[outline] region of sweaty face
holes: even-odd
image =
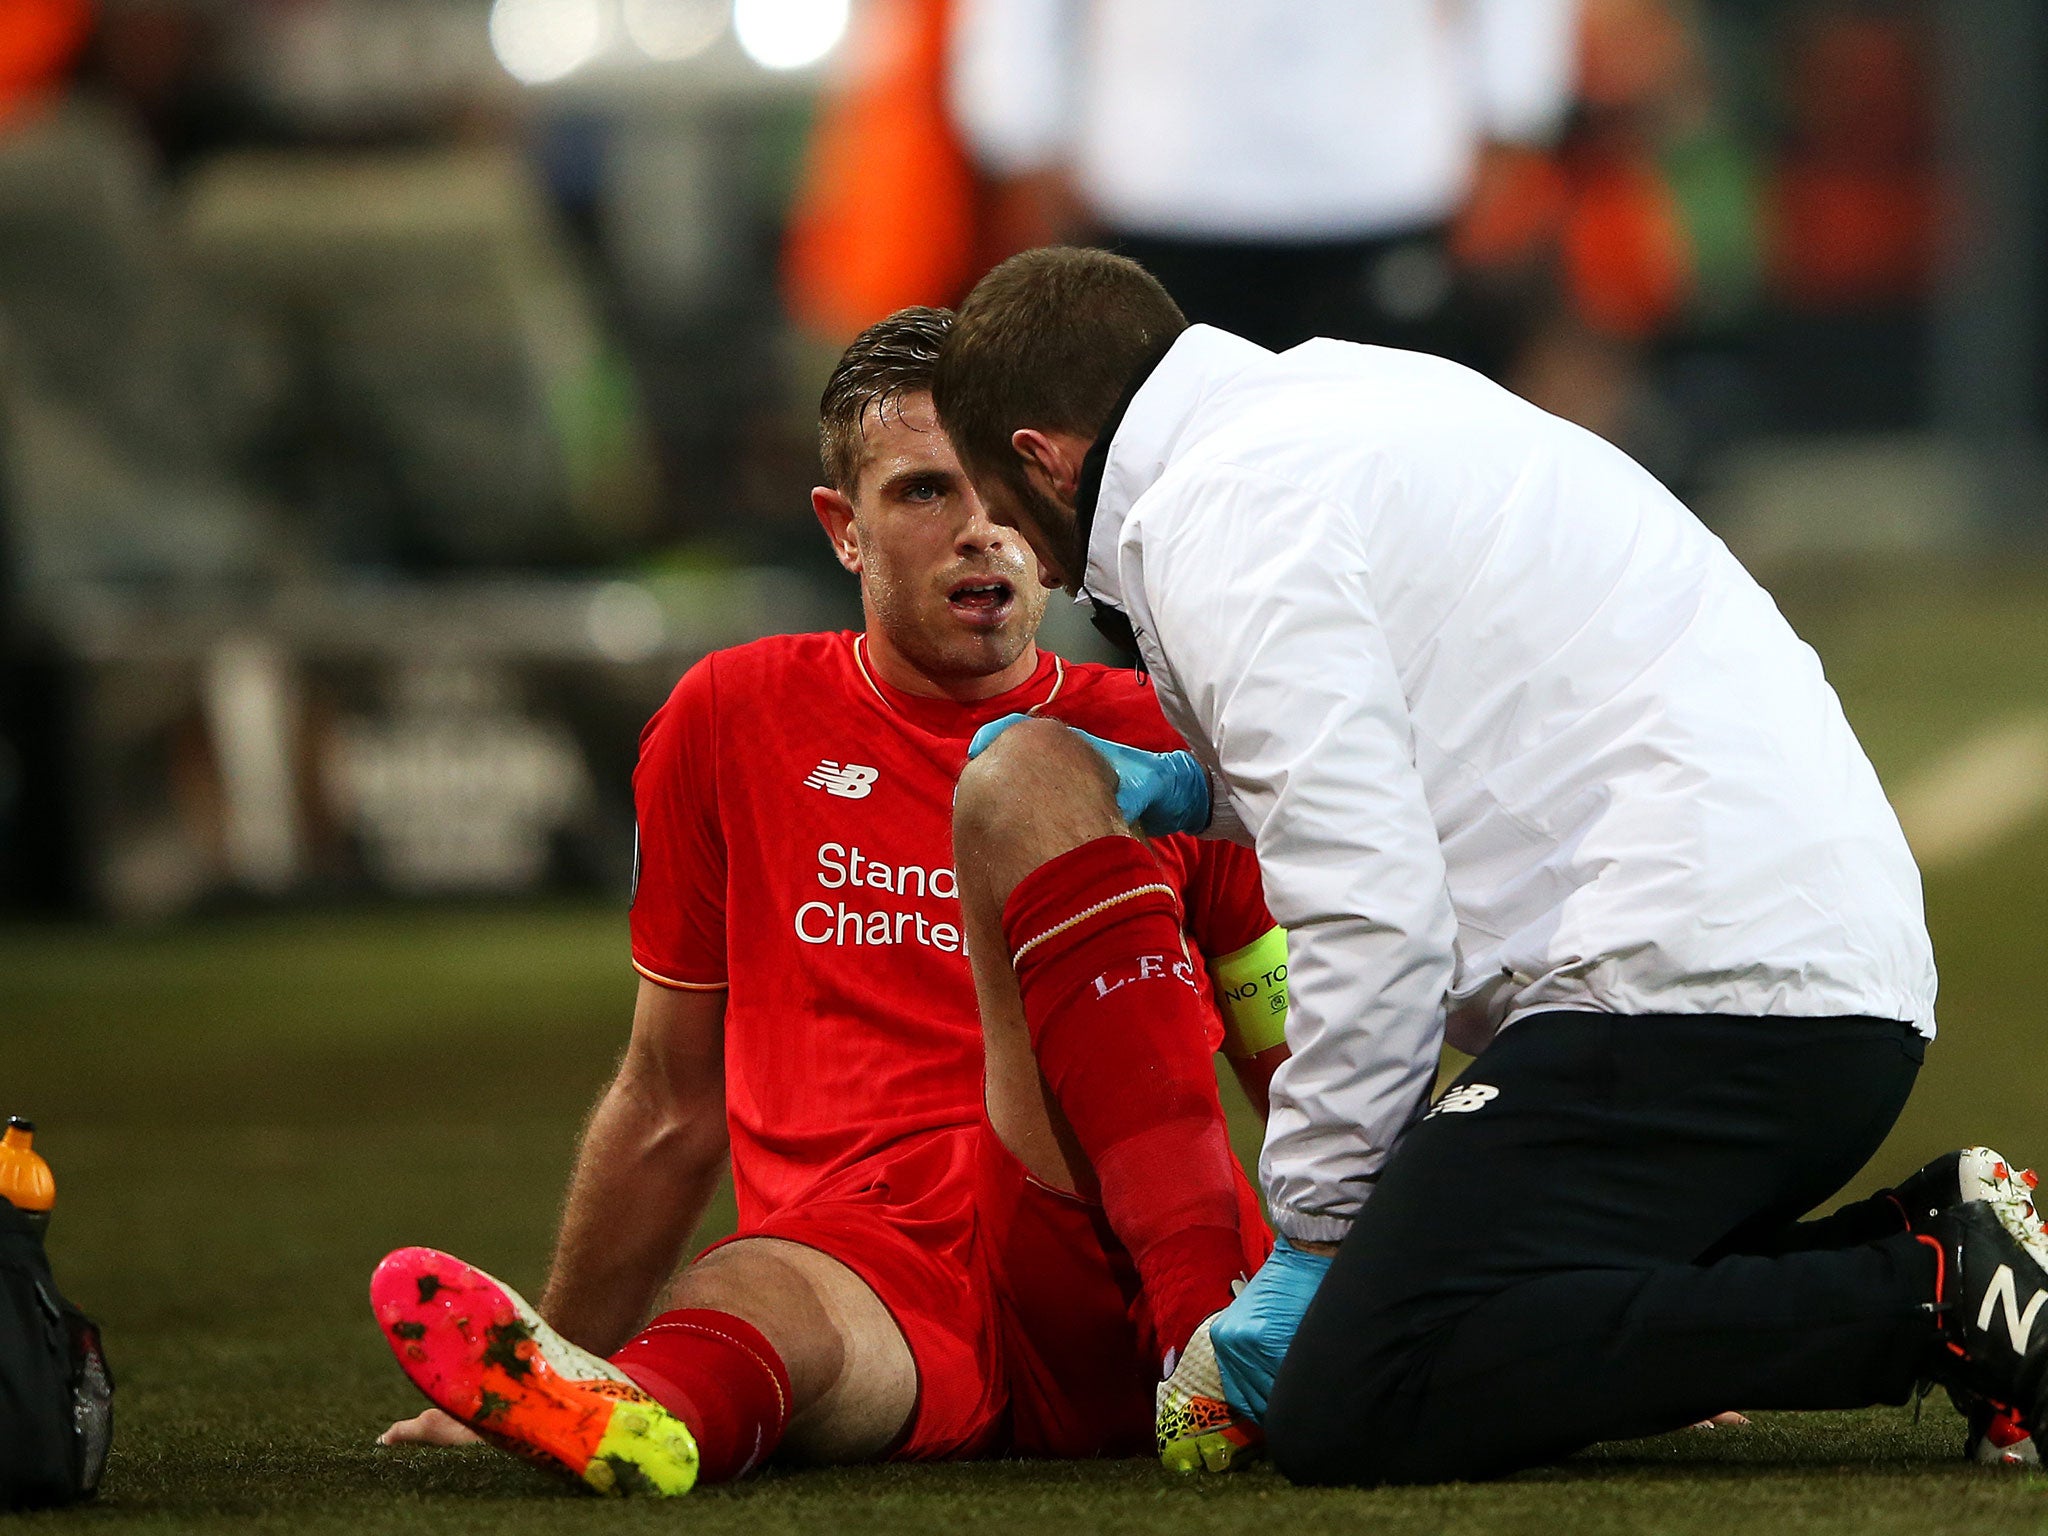
[[[1035,559],[1017,533],[994,524],[966,478],[926,393],[889,402],[863,419],[864,456],[853,500],[853,529],[860,556],[864,599],[873,620],[904,659],[927,676],[942,683],[989,676],[1017,662],[1034,638],[1048,598]]]
[[[1046,587],[1078,592],[1085,565],[1085,552],[1080,548],[1076,512],[1052,496],[1038,482],[1042,477],[1028,474],[1025,484],[995,483],[986,488],[992,517],[1027,541],[1034,553]]]

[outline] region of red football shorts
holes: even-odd
[[[934,1460],[1006,1455],[1070,1458],[1148,1454],[1153,1446],[1154,1393],[1159,1369],[1142,1342],[1151,1335],[1130,1258],[1110,1233],[1099,1205],[1034,1181],[985,1121],[977,1128],[925,1138],[800,1207],[782,1211],[727,1238],[771,1237],[815,1247],[859,1274],[892,1314],[909,1345],[918,1373],[918,1400],[891,1460]],[[1262,1262],[1271,1242],[1256,1195],[1238,1173],[1247,1276]]]

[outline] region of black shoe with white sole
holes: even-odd
[[[2031,1202],[2039,1179],[2032,1169],[2018,1169],[1993,1149],[1977,1146],[1943,1154],[1881,1195],[1896,1208],[1908,1230],[1921,1231],[1939,1214],[1970,1202]],[[1952,1403],[1968,1422],[1964,1459],[1986,1466],[2027,1467],[2039,1465],[2039,1454],[2021,1413],[1955,1385],[1948,1390]]]
[[[1918,1235],[1939,1255],[1936,1306],[1941,1315],[1941,1345],[1930,1374],[1948,1388],[2014,1411],[2037,1443],[2048,1430],[2048,1230],[2022,1185],[2005,1179],[1991,1198],[1972,1200],[1938,1213],[1921,1226]]]

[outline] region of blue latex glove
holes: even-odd
[[[1149,836],[1199,832],[1207,826],[1212,815],[1208,777],[1195,757],[1185,750],[1156,753],[1099,738],[1087,732],[1075,731],[1105,760],[1117,778],[1116,806],[1126,822],[1136,824]],[[970,761],[1013,724],[1033,717],[1018,712],[987,723],[976,732],[968,748]]]
[[[1228,1403],[1236,1413],[1262,1423],[1279,1366],[1333,1258],[1301,1251],[1282,1236],[1246,1289],[1211,1324],[1211,1335]]]

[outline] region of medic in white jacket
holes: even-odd
[[[1181,334],[1098,441],[1076,505],[1087,557],[1081,595],[1126,615],[1168,715],[1211,773],[1214,832],[1256,845],[1273,914],[1290,932],[1292,1058],[1276,1076],[1261,1173],[1277,1228],[1299,1241],[1342,1238],[1395,1138],[1424,1105],[1444,1038],[1468,1053],[1536,1010],[1904,1019],[1932,1036],[1935,976],[1917,871],[1896,820],[1815,656],[1716,537],[1624,453],[1458,366],[1419,354],[1316,340],[1280,355],[1199,325]]]

